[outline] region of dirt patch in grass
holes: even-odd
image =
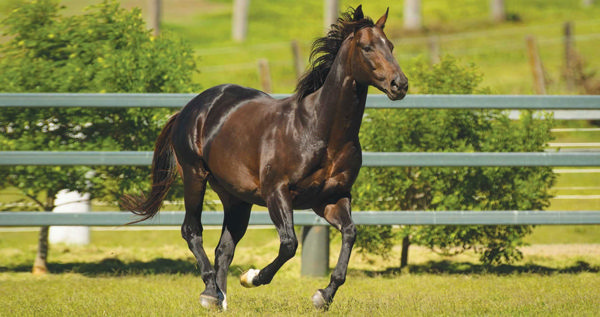
[[[586,256],[592,254],[600,255],[600,244],[535,244],[537,245],[526,246],[520,248],[524,256],[536,255],[553,256]]]

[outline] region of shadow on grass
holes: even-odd
[[[79,262],[57,263],[48,263],[48,269],[52,274],[75,273],[90,277],[99,276],[116,276],[139,275],[172,274],[188,274],[199,275],[199,271],[194,262],[183,260],[177,260],[161,258],[157,258],[149,262],[135,261],[126,263],[119,259],[115,258],[107,258],[97,262]],[[18,265],[11,267],[4,267],[0,266],[0,272],[31,272],[31,265]]]
[[[562,268],[556,268],[543,266],[534,264],[514,265],[503,264],[494,266],[490,265],[477,264],[468,262],[456,262],[444,260],[442,261],[430,261],[421,265],[409,265],[408,272],[412,274],[447,274],[451,275],[455,274],[459,275],[468,274],[474,275],[493,274],[497,275],[528,274],[548,275],[557,274],[574,274],[587,272],[594,273],[600,272],[600,267],[591,265],[584,261],[578,261],[574,264],[570,266]],[[387,277],[393,277],[401,274],[405,272],[399,268],[389,268],[382,271],[354,270],[350,269],[348,274],[364,275],[370,277],[380,276]]]
[[[74,273],[90,277],[103,276],[125,276],[167,274],[182,274],[199,275],[199,269],[194,261],[159,258],[146,262],[139,261],[125,262],[116,258],[107,258],[97,262],[85,262],[51,263],[47,264],[52,274]],[[493,274],[497,275],[528,274],[548,275],[557,274],[574,274],[587,272],[600,273],[600,266],[593,266],[584,261],[579,261],[570,266],[562,268],[548,267],[534,264],[514,265],[501,265],[493,266],[464,262],[444,261],[432,261],[419,265],[409,265],[408,272],[412,274],[467,274],[474,275]],[[380,271],[350,269],[348,275],[374,277],[378,276],[387,277],[395,277],[405,272],[397,268],[390,268]],[[31,272],[31,265],[18,264],[14,266],[0,266],[0,273],[11,272]],[[248,267],[232,265],[229,270],[229,275],[239,277]]]
[[[53,274],[75,273],[90,277],[113,276],[125,276],[167,274],[187,274],[199,276],[200,272],[195,262],[186,260],[177,260],[161,258],[157,258],[151,261],[145,262],[140,261],[126,262],[116,258],[106,258],[98,262],[80,262],[58,263],[48,263],[48,270]],[[0,266],[0,273],[11,272],[31,272],[31,265],[18,264],[14,266]],[[232,265],[229,269],[229,275],[239,277],[248,269],[238,265]]]

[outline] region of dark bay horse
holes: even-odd
[[[362,163],[361,148],[358,137],[369,85],[375,86],[393,100],[400,100],[407,94],[408,82],[392,53],[394,47],[383,32],[388,11],[376,23],[364,16],[360,6],[343,14],[326,36],[315,41],[311,55],[312,66],[297,85],[296,93],[289,98],[277,100],[260,91],[234,85],[216,86],[201,93],[170,119],[156,141],[152,169],[153,187],[148,198],[125,196],[123,206],[140,216],[139,222],[148,219],[157,213],[170,186],[179,172],[183,180],[186,211],[181,233],[198,262],[205,288],[200,297],[202,306],[226,309],[226,277],[236,246],[246,231],[252,204],[266,206],[279,235],[280,245],[277,257],[261,270],[252,269],[240,276],[242,285],[252,287],[268,284],[283,264],[295,255],[298,243],[294,230],[293,209],[312,209],[341,232],[343,241],[338,261],[327,287],[319,290],[312,296],[312,302],[318,309],[327,309],[340,285],[344,284],[348,264],[356,233],[351,214],[351,189]],[[219,196],[225,209],[221,238],[215,251],[215,262],[212,266],[203,248],[201,214],[207,181]]]

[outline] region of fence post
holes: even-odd
[[[572,22],[565,22],[564,27],[564,42],[565,54],[565,79],[567,86],[567,90],[572,93],[575,89],[574,68],[574,50],[573,39],[572,35],[573,27]]]
[[[263,91],[267,93],[272,93],[271,78],[269,66],[269,63],[267,59],[259,59],[258,62],[259,75],[262,88]]]
[[[422,28],[422,19],[421,0],[404,0],[404,29],[408,31],[420,31]]]
[[[546,93],[544,73],[542,64],[537,47],[535,39],[533,36],[530,35],[526,37],[527,50],[528,52],[529,61],[533,75],[534,81],[534,87],[536,94],[545,95]]]
[[[330,29],[331,24],[336,24],[338,16],[339,5],[338,0],[324,0],[324,29],[326,33]]]
[[[428,44],[430,63],[431,65],[438,64],[440,61],[440,38],[441,37],[433,35],[435,36],[430,36],[428,39]]]
[[[497,23],[502,22],[506,20],[506,16],[505,5],[504,0],[490,0],[490,12],[492,21]]]
[[[291,43],[291,47],[294,61],[294,66],[297,80],[298,79],[302,76],[302,75],[304,71],[304,66],[301,57],[299,45],[297,40],[293,40]]]
[[[248,19],[249,4],[250,0],[234,0],[233,3],[232,29],[232,37],[234,41],[238,42],[242,42],[246,40],[247,33]]]
[[[302,244],[301,267],[301,276],[307,276],[320,277],[328,275],[329,265],[329,226],[304,226],[302,229]]]
[[[149,3],[149,12],[150,20],[149,22],[150,26],[153,30],[153,35],[157,37],[160,33],[161,13],[161,6],[162,8],[161,0],[150,0]]]

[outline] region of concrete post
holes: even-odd
[[[320,277],[327,276],[329,268],[329,226],[304,226],[302,229],[302,244],[301,267],[301,276],[307,276]]]

